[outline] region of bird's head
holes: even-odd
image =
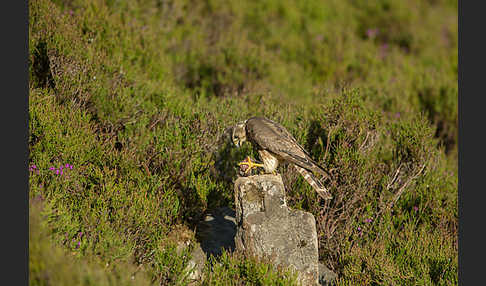
[[[234,126],[232,134],[232,142],[238,147],[240,147],[242,143],[246,141],[246,131],[245,127],[246,125],[246,121],[244,121],[236,124],[236,126]]]

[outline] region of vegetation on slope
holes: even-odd
[[[195,242],[194,226],[208,208],[233,204],[233,182],[236,178],[235,163],[254,152],[249,145],[236,151],[227,141],[228,127],[251,116],[262,115],[282,123],[333,176],[327,183],[336,199],[324,203],[292,168],[281,167],[290,206],[312,212],[316,216],[321,261],[340,275],[338,285],[449,285],[457,283],[457,1],[303,1],[165,1],[29,0],[29,195],[31,201],[29,263],[30,285],[134,285],[185,285],[184,272],[191,250],[176,251],[181,237]],[[265,262],[242,259],[238,254],[227,254],[215,267],[206,267],[204,285],[290,285],[294,283],[290,274],[274,272]]]

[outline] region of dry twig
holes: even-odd
[[[392,179],[387,185],[386,189],[389,190],[394,183],[398,177],[398,175],[402,166],[403,166],[402,162],[397,169],[393,178]]]
[[[419,176],[423,171],[425,169],[426,163],[424,163],[420,169],[416,174],[412,176],[403,184],[395,195],[393,199],[388,206],[388,208],[391,208],[398,200],[404,191],[406,187],[410,184],[410,182]]]

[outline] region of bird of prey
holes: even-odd
[[[326,178],[330,178],[328,173],[312,159],[310,155],[283,126],[278,123],[263,117],[252,117],[244,121],[237,123],[232,132],[232,141],[239,148],[243,142],[248,141],[257,149],[263,164],[253,163],[249,157],[244,161],[238,164],[247,167],[245,173],[248,173],[252,168],[263,167],[266,173],[274,173],[280,162],[287,162],[293,165],[296,169],[304,178],[316,191],[318,195],[325,199],[331,199],[332,195],[314,175],[315,172],[322,175]]]

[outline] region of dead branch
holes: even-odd
[[[333,129],[332,127],[329,131],[327,138],[325,154],[324,155],[323,160],[324,162],[326,158],[328,153],[330,142],[331,132],[332,134]]]
[[[362,144],[361,145],[358,149],[359,150],[361,150],[365,145],[368,139],[370,133],[371,132],[367,131],[366,137]]]
[[[420,169],[416,174],[412,176],[403,184],[395,195],[393,199],[388,206],[388,208],[391,208],[398,200],[404,191],[406,187],[410,184],[410,182],[418,177],[422,172],[425,168],[426,164],[425,162]]]
[[[403,166],[402,162],[397,169],[393,178],[392,179],[387,185],[386,189],[389,190],[394,183],[398,177],[398,175],[402,166]]]

